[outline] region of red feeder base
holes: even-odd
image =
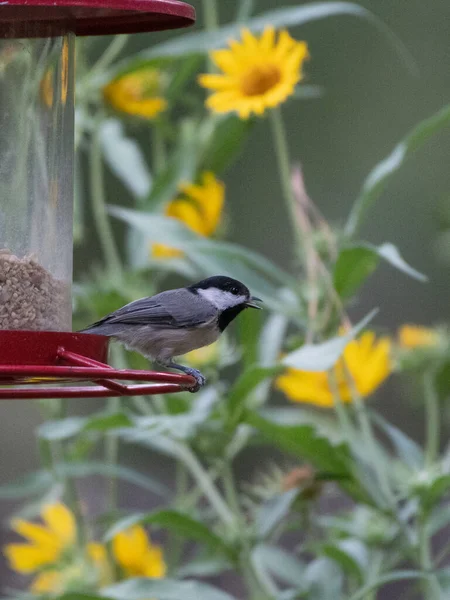
[[[109,339],[104,336],[64,332],[0,331],[0,400],[19,399],[76,398],[149,395],[184,391],[196,383],[193,377],[179,374],[138,370],[125,370],[115,369],[106,364]],[[136,385],[125,385],[119,381],[131,381],[156,382]],[[75,386],[62,384],[78,383]],[[22,388],[8,386],[28,386]]]

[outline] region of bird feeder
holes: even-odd
[[[71,313],[74,135],[74,44],[76,35],[100,35],[154,31],[188,26],[195,21],[195,10],[184,2],[172,0],[0,0],[0,399],[122,396],[177,392],[194,383],[193,377],[169,373],[114,369],[107,364],[108,338],[97,335],[71,333]],[[142,383],[128,385],[129,380]]]

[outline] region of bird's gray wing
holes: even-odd
[[[205,310],[202,303],[198,297],[187,289],[181,289],[163,292],[152,297],[143,298],[130,303],[105,317],[92,325],[87,329],[100,328],[105,325],[121,324],[136,325],[150,325],[166,327],[191,327],[202,324],[213,319],[215,315],[213,308]]]

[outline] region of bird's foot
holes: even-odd
[[[200,371],[196,369],[192,368],[187,368],[185,372],[189,375],[195,378],[196,382],[193,387],[192,385],[186,389],[192,393],[199,391],[206,383],[206,379]]]
[[[197,369],[174,363],[167,365],[172,368],[180,370],[186,374],[191,376],[195,379],[196,383],[193,385],[186,386],[187,390],[192,393],[198,392],[206,383],[206,379],[201,372]]]

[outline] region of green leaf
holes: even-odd
[[[355,498],[367,502],[367,497],[353,477],[351,469],[352,459],[347,445],[343,443],[334,444],[328,439],[319,435],[314,426],[310,425],[281,425],[268,421],[254,412],[246,412],[245,422],[252,426],[262,434],[263,438],[300,459],[308,461],[318,469],[323,471],[339,480],[339,485]]]
[[[300,561],[291,553],[280,547],[267,544],[259,544],[254,549],[252,553],[252,561],[257,564],[262,571],[269,571],[278,580],[286,584],[296,587],[298,591],[305,586],[304,573],[305,568],[304,564]]]
[[[117,119],[108,119],[102,122],[100,130],[100,140],[104,158],[111,170],[124,185],[132,194],[135,198],[142,199],[149,193],[151,185],[151,176],[140,148],[134,140],[125,136],[122,123]]]
[[[277,361],[282,350],[288,325],[288,321],[285,315],[274,313],[269,316],[264,325],[259,341],[259,360],[263,366],[269,366],[273,364]]]
[[[385,260],[394,267],[413,278],[423,282],[427,281],[427,277],[409,265],[401,256],[398,250],[393,244],[385,243],[377,247],[367,243],[363,243],[344,248],[340,252],[334,270],[334,286],[341,298],[347,299],[353,295],[378,266],[380,258]]]
[[[145,475],[145,476],[130,468],[96,461],[90,461],[88,462],[60,463],[55,468],[56,474],[62,477],[69,477],[80,478],[94,476],[115,477],[164,497],[168,496],[171,492],[163,484]],[[40,494],[48,490],[54,481],[53,475],[50,471],[40,470],[39,471],[25,475],[14,482],[0,486],[0,499],[18,499],[34,495]]]
[[[209,170],[217,174],[223,172],[238,155],[243,150],[243,146],[254,126],[254,121],[250,119],[243,120],[234,115],[219,118],[210,138],[206,144],[201,160],[201,165],[204,170]]]
[[[444,495],[448,493],[450,489],[450,475],[441,475],[435,479],[430,487],[423,492],[422,497],[422,501],[425,511],[429,511],[433,509],[438,503]]]
[[[444,399],[450,395],[450,360],[445,360],[437,367],[436,374],[436,379],[435,381],[436,391],[439,397]]]
[[[73,477],[84,477],[97,475],[105,477],[115,477],[146,490],[155,493],[162,497],[166,497],[170,495],[170,490],[162,483],[148,476],[140,473],[131,468],[97,461],[88,461],[90,462],[70,463],[64,463],[57,466],[57,472],[64,476]]]
[[[150,243],[163,243],[183,251],[204,275],[219,273],[231,276],[244,282],[251,290],[253,294],[260,296],[268,306],[288,314],[298,314],[299,310],[298,299],[292,297],[288,300],[280,299],[280,288],[289,287],[295,290],[297,286],[297,281],[270,261],[257,253],[235,244],[214,241],[198,236],[178,220],[158,215],[150,214],[139,211],[112,206],[108,211],[114,216],[124,221],[134,228],[144,233]]]
[[[342,598],[343,584],[343,579],[342,572],[333,560],[321,557],[310,562],[305,570],[305,583],[308,589],[308,600],[336,600]]]
[[[148,600],[148,598],[157,598],[159,600],[235,600],[234,597],[208,584],[194,581],[179,581],[168,579],[153,579],[138,578],[128,580],[106,588],[102,590],[102,596],[116,600]],[[64,598],[64,600],[77,600],[74,598]]]
[[[389,438],[393,445],[399,458],[412,469],[419,470],[423,468],[424,464],[424,453],[419,445],[402,431],[390,423],[381,416],[376,413],[372,413],[372,418],[375,422]]]
[[[105,596],[84,593],[74,592],[70,592],[56,597],[54,597],[58,600],[105,600]]]
[[[263,407],[258,414],[269,421],[282,426],[303,425],[309,425],[314,427],[320,436],[324,437],[333,443],[339,443],[346,440],[343,434],[337,423],[336,418],[330,411],[318,411],[312,407],[304,406],[297,406],[273,406]]]
[[[123,412],[95,415],[87,420],[83,428],[84,431],[88,431],[92,430],[99,431],[105,431],[113,429],[132,426],[134,422]]]
[[[221,557],[216,556],[212,557],[204,558],[200,556],[177,569],[176,572],[177,578],[183,579],[189,577],[213,577],[221,574],[226,571],[229,571],[233,568],[229,561]]]
[[[354,246],[356,247],[344,248],[340,252],[334,268],[333,278],[334,288],[341,298],[346,299],[352,296],[372,273],[376,270],[379,262],[379,257],[369,248],[362,246]]]
[[[431,117],[418,124],[393,150],[386,158],[375,166],[366,179],[362,189],[352,208],[346,224],[346,232],[351,237],[357,232],[367,211],[381,195],[389,181],[403,165],[410,156],[434,135],[450,125],[450,103]]]
[[[373,247],[373,249],[380,257],[384,259],[394,267],[413,278],[423,282],[425,282],[429,279],[424,275],[409,265],[401,256],[397,248],[392,243],[385,243],[378,247]]]
[[[63,440],[68,439],[77,435],[84,431],[104,431],[121,427],[127,427],[133,425],[133,421],[124,413],[116,413],[112,414],[103,412],[94,415],[90,417],[70,417],[63,419],[46,422],[37,428],[37,433],[40,438],[48,440]]]
[[[252,310],[241,313],[236,324],[238,346],[241,353],[240,359],[240,363],[244,371],[259,362],[258,347],[260,340],[261,332],[263,325],[263,316],[260,311]],[[273,360],[271,364],[276,363]]]
[[[130,442],[146,448],[150,448],[152,450],[172,458],[178,459],[179,455],[179,451],[178,442],[168,436],[162,435],[154,435],[143,438],[138,438],[129,440],[125,437],[123,438],[125,442]]]
[[[161,435],[168,435],[176,439],[188,439],[194,436],[197,430],[208,418],[210,411],[192,411],[192,412],[174,415],[164,415],[164,414],[146,417],[141,417],[136,420],[137,426],[121,430],[120,435],[124,440],[134,442],[142,439],[147,440],[151,437],[157,437]]]
[[[398,571],[393,571],[385,575],[382,575],[361,588],[350,597],[349,600],[365,600],[370,593],[375,590],[379,590],[382,586],[396,581],[416,579],[422,579],[427,582],[429,575],[420,571],[406,570],[400,570]]]
[[[267,367],[262,367],[258,365],[253,365],[244,372],[237,380],[231,388],[228,394],[228,398],[227,402],[231,423],[236,426],[245,408],[245,402],[249,395],[265,380],[278,374],[283,370],[283,366]]]
[[[151,513],[133,515],[120,520],[111,527],[105,536],[107,541],[111,540],[116,534],[136,524],[147,525],[156,525],[168,529],[181,536],[207,545],[231,559],[233,555],[232,551],[219,536],[213,533],[209,527],[198,521],[182,513],[175,510],[159,510]]]
[[[37,428],[37,433],[40,438],[52,441],[67,439],[76,435],[82,430],[88,418],[80,417],[69,417],[67,418],[58,420],[48,421],[44,423]]]
[[[299,489],[293,489],[281,494],[280,494],[266,501],[260,508],[257,514],[256,521],[256,531],[261,538],[267,538],[272,532],[288,514],[293,504],[299,493]]]
[[[429,535],[432,536],[442,529],[446,528],[450,523],[450,505],[447,503],[441,504],[434,508],[427,522],[427,530]]]
[[[25,498],[31,496],[40,494],[49,489],[53,482],[52,474],[49,471],[41,470],[36,472],[30,473],[22,476],[12,483],[7,483],[0,486],[0,499],[4,500]]]
[[[202,63],[202,57],[196,56],[191,56],[175,62],[176,67],[173,74],[168,88],[165,94],[165,96],[170,103],[174,103],[179,98],[197,70]]]
[[[346,571],[353,575],[356,575],[360,581],[364,579],[364,574],[368,567],[369,563],[369,556],[367,548],[360,540],[352,539],[347,539],[334,542],[325,543],[322,547],[322,552],[329,558],[336,562]]]
[[[328,370],[335,364],[340,357],[348,343],[358,335],[374,317],[377,313],[379,309],[374,309],[363,319],[349,331],[345,335],[337,337],[320,344],[307,344],[285,356],[282,361],[282,365],[301,370],[319,372]]]
[[[369,11],[362,7],[349,2],[313,2],[302,6],[278,8],[264,13],[247,21],[244,26],[255,32],[260,32],[267,26],[278,28],[297,26],[334,16],[348,15],[365,19],[375,26],[380,32],[386,36],[410,69],[412,70],[414,62],[403,44],[385,24]],[[229,39],[239,38],[243,24],[236,23],[219,28],[212,32],[202,31],[180,35],[165,42],[156,45],[138,55],[142,59],[149,59],[157,57],[178,56],[185,56],[191,54],[203,54],[211,50],[225,46]]]
[[[349,474],[348,468],[350,457],[348,447],[344,444],[333,444],[327,439],[318,435],[314,425],[280,425],[269,421],[252,412],[246,412],[245,421],[263,434],[263,436],[283,449],[299,457],[312,462],[317,467],[325,471],[343,475]]]
[[[185,120],[179,129],[178,141],[178,145],[168,161],[166,168],[159,173],[155,175],[150,193],[144,202],[145,207],[153,209],[162,207],[177,196],[180,182],[195,180],[198,167],[200,143],[199,140],[199,124],[193,120]]]

